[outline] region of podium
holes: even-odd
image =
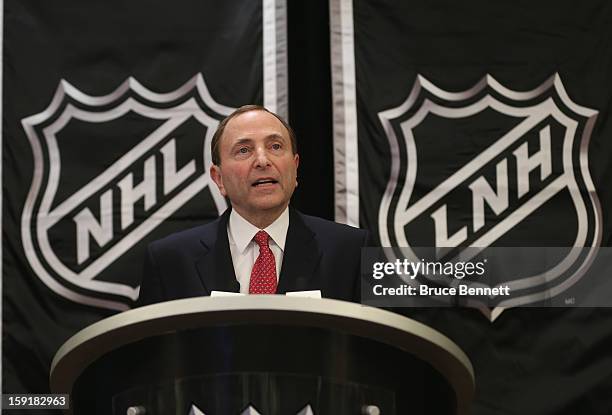
[[[203,297],[171,301],[130,310],[100,321],[79,332],[62,345],[52,361],[50,380],[52,393],[70,393],[72,414],[137,415],[256,415],[308,415],[467,414],[475,386],[472,366],[465,354],[450,339],[423,324],[388,311],[336,300],[259,295],[235,297]]]

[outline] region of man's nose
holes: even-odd
[[[256,149],[256,166],[261,167],[266,167],[270,165],[269,155],[268,154],[267,149],[261,147]]]

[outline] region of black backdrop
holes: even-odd
[[[301,160],[298,174],[305,179],[300,180],[293,201],[295,206],[307,213],[333,220],[334,215],[333,158],[331,95],[329,16],[329,7],[327,1],[288,1],[288,26],[289,102],[289,115],[290,123],[296,132]]]
[[[477,378],[477,392],[474,414],[612,414],[612,400],[609,396],[612,386],[612,373],[609,348],[612,343],[612,313],[607,309],[518,309],[505,312],[493,325],[474,310],[402,310],[407,315],[426,322],[448,335],[467,351],[474,364]],[[300,183],[293,200],[293,205],[306,213],[332,219],[334,214],[331,92],[329,46],[329,5],[325,0],[288,0],[289,119],[298,136],[301,161],[299,175]],[[42,393],[47,390],[48,365],[56,347],[77,330],[101,317],[100,310],[77,306],[57,295],[52,299],[32,298],[43,306],[32,320],[38,322],[26,331],[11,331],[14,336],[6,337],[15,316],[5,314],[3,332],[3,392],[21,392]],[[35,332],[49,339],[44,348],[20,349],[20,345],[36,343]],[[66,322],[63,330],[58,331],[45,323],[49,317]],[[3,215],[17,217],[18,213],[5,211]],[[20,288],[25,289],[36,282],[28,281]]]

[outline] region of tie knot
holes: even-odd
[[[255,242],[259,245],[260,248],[267,248],[268,246],[269,236],[266,231],[261,230],[256,233],[256,234],[254,238]]]

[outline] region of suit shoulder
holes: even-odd
[[[150,248],[154,250],[163,250],[175,248],[185,249],[194,246],[200,247],[202,239],[210,235],[216,235],[218,228],[218,218],[206,224],[173,233],[151,243]]]

